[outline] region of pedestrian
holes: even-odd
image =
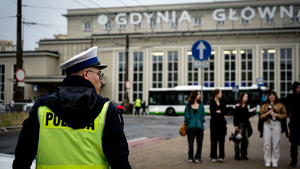
[[[13,113],[14,111],[14,105],[15,103],[13,99],[10,101],[10,112]]]
[[[138,115],[139,117],[141,105],[141,99],[139,98],[138,97],[135,101],[135,107],[136,111],[135,109],[135,115]]]
[[[201,156],[203,139],[203,135],[204,127],[203,123],[205,122],[205,113],[203,104],[201,100],[201,98],[200,91],[196,90],[195,90],[191,92],[189,97],[188,102],[186,105],[184,113],[185,122],[187,125],[187,136],[189,149],[188,152],[188,162],[192,163],[195,158],[196,163],[202,162],[201,160]],[[197,146],[197,150],[194,159],[193,153],[194,155],[193,145],[194,147],[194,140],[196,137]]]
[[[294,82],[292,85],[292,89],[293,93],[287,96],[287,104],[290,111],[290,121],[289,125],[290,131],[290,135],[289,140],[291,143],[290,153],[291,157],[291,161],[289,165],[290,168],[296,168],[297,166],[298,151],[298,147],[300,139],[300,105],[299,107],[300,99],[300,83],[298,82]]]
[[[264,151],[264,157],[265,167],[270,167],[272,162],[272,166],[276,168],[278,165],[280,154],[280,149],[279,145],[281,137],[281,121],[279,120],[285,119],[287,115],[285,106],[281,103],[280,103],[276,93],[277,92],[271,91],[266,98],[265,103],[261,106],[260,113],[260,119],[264,121],[263,128]]]
[[[249,112],[247,105],[248,98],[248,94],[244,93],[241,93],[238,100],[238,104],[236,104],[236,107],[234,115],[234,123],[235,129],[242,137],[241,141],[236,141],[235,144],[235,160],[241,160],[239,159],[245,160],[249,160],[249,158],[247,156],[247,150],[249,143],[249,139],[248,139],[252,134],[253,132],[251,124],[249,120],[250,117],[254,115],[255,115],[255,110],[257,109],[251,109],[251,112]],[[241,144],[241,150],[240,147],[240,142]],[[241,157],[240,155],[241,153]]]
[[[97,58],[97,47],[92,47],[86,51],[75,56],[60,65],[59,68],[64,69],[67,76],[56,90],[56,92],[39,98],[31,109],[29,117],[23,122],[23,127],[21,131],[15,151],[15,158],[13,164],[13,169],[17,169],[22,168],[29,169],[36,156],[36,168],[98,168],[122,168],[131,169],[128,159],[129,152],[127,141],[123,129],[123,117],[119,110],[106,98],[99,95],[103,80],[103,74],[101,70],[107,67],[99,62]]]
[[[141,106],[143,110],[142,115],[145,115],[143,114],[147,115],[146,106],[146,101],[144,100],[141,105]]]
[[[217,160],[217,156],[219,162],[223,162],[225,157],[224,147],[225,143],[225,137],[227,133],[227,129],[226,125],[227,123],[224,116],[225,116],[226,112],[226,104],[221,100],[222,96],[222,91],[218,89],[215,89],[212,93],[212,95],[210,99],[210,110],[211,118],[210,122],[211,146],[211,151],[210,155],[211,159],[211,162],[216,162]],[[217,145],[219,142],[219,158],[217,155]]]

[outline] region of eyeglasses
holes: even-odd
[[[99,77],[100,82],[102,79],[103,81],[104,76],[104,73],[92,71],[93,70],[87,70],[90,72],[96,73]]]

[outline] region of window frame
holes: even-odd
[[[252,86],[253,82],[253,51],[252,49],[241,49],[240,52],[241,69],[241,84],[240,84],[242,87],[248,87]],[[244,59],[243,60],[242,55],[241,51],[244,51],[245,55],[246,58]],[[251,57],[251,61],[248,57],[249,57],[248,52],[251,51],[252,59]],[[249,62],[251,62],[251,66],[252,68],[250,71],[248,67],[249,63]],[[245,73],[245,78],[247,79],[243,80],[242,73]],[[245,68],[244,70],[242,66],[244,61],[245,63]],[[251,73],[252,74],[251,76],[251,80],[249,80],[249,73]],[[244,86],[242,84],[243,83],[247,84]],[[251,83],[251,85],[248,84]]]
[[[168,85],[167,83],[168,88],[172,88],[173,87],[178,86],[179,79],[178,77],[179,63],[178,65],[179,56],[179,52],[177,51],[170,51],[166,52],[168,53],[168,58],[167,56],[168,61],[167,70],[167,77]],[[172,69],[170,70],[169,71],[169,66],[170,62],[172,65]],[[169,81],[169,74],[171,74],[171,79],[173,80]],[[175,63],[177,63],[177,70],[174,69],[175,67]],[[177,82],[174,77],[175,77],[175,72],[177,75]],[[175,57],[177,54],[177,60],[176,62]],[[171,53],[171,62],[169,59]]]
[[[143,82],[144,74],[143,76],[144,69],[144,53],[140,51],[136,52],[133,52],[133,76],[132,85],[133,85],[132,92],[134,101],[136,99],[134,95],[136,95],[142,100],[146,100],[143,97],[143,86],[144,88]],[[139,67],[138,67],[141,63],[142,65],[142,70],[139,70]],[[134,78],[135,74],[137,75],[137,80],[136,82]],[[135,70],[134,65],[137,64],[137,70]],[[143,75],[142,79],[140,79],[139,75],[141,74]],[[134,85],[136,84],[137,89],[135,92],[134,88],[135,89]],[[137,61],[135,61],[135,55],[137,55]],[[142,88],[141,90],[140,88],[140,83]],[[141,60],[138,58],[142,58]]]
[[[83,24],[83,30],[86,31],[91,31],[92,27],[91,29],[92,25],[90,21],[84,21]],[[87,24],[89,24],[89,27],[87,27]]]

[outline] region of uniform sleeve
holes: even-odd
[[[103,149],[104,153],[108,160],[108,162],[112,169],[120,169],[118,168],[127,169],[131,169],[131,167],[128,160],[129,152],[127,141],[124,133],[122,124],[123,122],[123,118],[121,112],[117,109],[111,104],[110,105],[107,114],[104,128],[102,141]]]
[[[13,162],[12,168],[15,169],[30,169],[31,164],[32,166],[32,161],[35,159],[37,152],[39,136],[39,127],[37,110],[37,105],[36,103],[30,111],[29,116],[23,123],[23,126],[19,136],[18,142],[15,151],[15,158]]]

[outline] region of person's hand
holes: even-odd
[[[265,114],[270,115],[272,115],[270,114],[274,111],[270,110]]]
[[[221,110],[217,110],[216,113],[221,113]]]
[[[274,117],[278,117],[278,114],[273,112],[272,114],[271,112],[271,116]]]
[[[238,126],[235,126],[236,131],[240,130],[239,129]]]

